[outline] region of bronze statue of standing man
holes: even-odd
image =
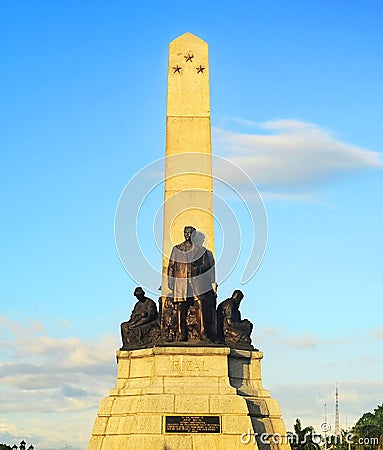
[[[203,240],[203,234],[196,231],[195,227],[185,225],[184,232],[185,241],[173,247],[170,257],[168,268],[168,286],[172,293],[173,300],[177,309],[178,335],[180,341],[187,341],[188,337],[187,324],[187,315],[189,307],[196,302],[198,305],[198,321],[200,337],[201,340],[212,339],[215,307],[215,291],[216,287],[215,280],[215,262],[212,252],[202,246]]]

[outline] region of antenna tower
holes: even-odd
[[[335,435],[340,435],[339,415],[339,403],[338,388],[338,384],[336,384],[335,401],[335,426],[334,431]]]
[[[328,427],[327,418],[327,405],[325,402],[324,407],[324,441],[324,449],[327,450],[327,425]]]

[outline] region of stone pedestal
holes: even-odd
[[[265,450],[290,450],[285,438],[286,432],[278,404],[262,386],[261,367],[262,352],[230,349],[226,347],[156,347],[148,349],[117,352],[118,372],[116,387],[110,391],[110,396],[101,401],[88,450],[232,450],[250,448]],[[165,424],[172,420],[171,416],[178,421],[196,421],[209,422],[209,418],[218,423],[213,433],[201,428],[170,430]]]

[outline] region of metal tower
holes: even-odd
[[[340,435],[339,415],[339,405],[338,386],[336,382],[335,402],[335,423],[334,434],[336,435]]]
[[[324,428],[323,427],[324,435],[324,449],[327,450],[327,431],[330,431],[328,430],[327,415],[327,405],[325,402],[324,407],[324,424],[323,422]]]

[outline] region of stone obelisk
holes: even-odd
[[[204,233],[205,237],[204,246],[214,252],[214,230],[211,135],[210,112],[208,44],[191,33],[185,33],[170,43],[169,50],[167,108],[166,142],[165,196],[164,209],[163,266],[163,296],[167,295],[167,270],[170,252],[173,246],[183,240],[183,228],[188,225],[193,226]]]
[[[107,397],[101,401],[89,444],[88,450],[242,450],[246,445],[257,450],[291,450],[285,439],[286,431],[278,404],[262,385],[261,364],[263,353],[250,347],[246,349],[217,343],[183,346],[168,340],[159,340],[143,348],[125,347],[117,351],[118,371],[116,384]],[[182,239],[183,228],[190,224],[205,234],[205,245],[213,252],[214,235],[209,98],[208,60],[207,43],[187,32],[170,44],[167,119],[166,169],[164,219],[164,249],[163,272],[166,276],[170,248]],[[162,296],[166,296],[167,280],[163,280]]]

